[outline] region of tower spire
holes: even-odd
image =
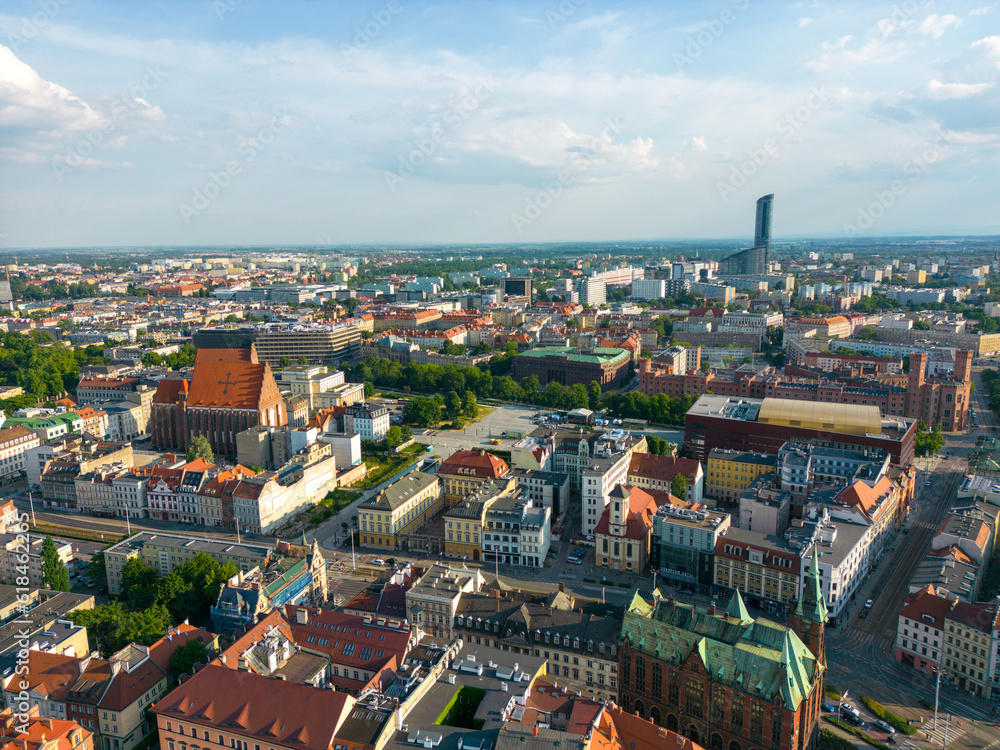
[[[821,624],[825,624],[828,618],[828,612],[823,595],[819,573],[817,545],[814,544],[809,568],[806,578],[803,595],[798,601],[795,612],[796,616],[806,621]]]

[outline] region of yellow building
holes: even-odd
[[[777,457],[757,453],[718,449],[712,449],[709,455],[704,483],[704,496],[735,503],[742,491],[760,474],[776,471]]]
[[[444,515],[446,540],[445,557],[478,561],[482,558],[482,548],[481,535],[485,513],[492,503],[502,497],[519,491],[517,482],[513,477],[499,479],[480,485],[475,492],[459,504],[448,510]]]
[[[437,476],[441,479],[445,501],[449,505],[456,505],[477,491],[482,484],[509,474],[510,468],[506,462],[493,454],[478,449],[476,450],[459,450],[443,461],[437,472]]]
[[[377,497],[361,503],[359,507],[359,519],[362,545],[394,550],[402,537],[415,531],[441,509],[443,501],[442,486],[437,476],[418,472],[412,472],[383,490]]]

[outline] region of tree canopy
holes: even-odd
[[[197,435],[191,441],[186,456],[186,460],[190,462],[202,457],[207,463],[214,463],[214,453],[208,440],[205,436]]]
[[[46,589],[57,591],[70,591],[69,573],[65,565],[59,557],[57,548],[51,536],[47,535],[44,540],[42,550],[42,563],[43,585]]]

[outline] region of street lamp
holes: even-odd
[[[28,497],[29,495],[29,504],[32,520],[32,525],[37,526],[36,522],[34,509],[33,504],[32,493],[29,489]]]

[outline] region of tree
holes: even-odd
[[[463,400],[462,411],[465,416],[471,419],[475,419],[478,415],[478,404],[475,393],[470,390],[464,392]]]
[[[400,426],[394,425],[389,428],[386,434],[386,442],[390,447],[394,447],[398,445],[402,442],[402,432]]]
[[[103,551],[98,551],[92,557],[87,567],[87,575],[93,583],[98,591],[102,590],[107,584],[107,579],[106,564]]]
[[[170,674],[176,678],[182,675],[193,673],[195,664],[207,664],[209,657],[208,649],[198,639],[191,639],[177,648],[170,659]]]
[[[595,409],[598,407],[601,397],[601,393],[602,393],[600,385],[595,379],[587,387],[587,391],[590,409]]]
[[[156,603],[158,594],[157,583],[158,573],[139,558],[135,557],[128,560],[122,568],[122,578],[121,587],[122,597],[131,609],[146,609]]]
[[[462,411],[462,402],[456,391],[452,390],[447,393],[445,400],[445,408],[446,414],[450,417],[455,417]]]
[[[686,496],[688,484],[686,477],[681,474],[677,474],[672,481],[671,486],[671,494],[680,499],[686,499],[687,495]]]
[[[214,454],[208,440],[205,436],[197,435],[191,441],[186,456],[187,461],[190,462],[200,458],[204,459],[208,463],[214,463]]]
[[[282,356],[279,360],[279,366],[283,368],[290,366],[290,359],[286,356]]]
[[[46,589],[56,591],[70,591],[70,584],[68,570],[60,558],[55,544],[51,536],[46,535],[42,550],[42,563],[43,585]]]

